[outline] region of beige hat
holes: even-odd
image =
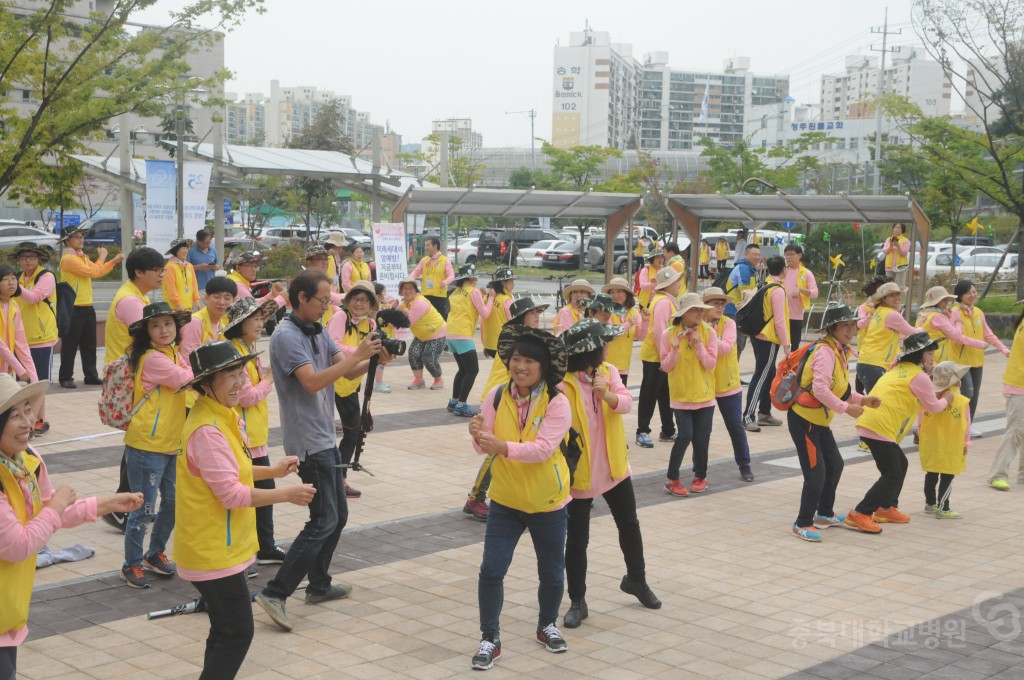
[[[606,294],[611,292],[613,290],[622,290],[628,293],[633,293],[633,287],[628,283],[626,279],[617,277],[612,279],[602,287],[601,292]]]
[[[934,389],[938,393],[950,388],[959,384],[962,377],[968,373],[970,369],[969,366],[957,364],[951,361],[944,361],[935,365],[932,371],[931,378]]]
[[[666,267],[659,270],[656,274],[655,279],[656,281],[655,290],[661,290],[667,287],[681,278],[683,274],[672,267]]]
[[[737,309],[738,310],[744,307],[753,297],[756,292],[756,289],[746,289],[741,292],[741,299],[738,305],[736,305]]]
[[[324,242],[326,245],[339,247],[343,247],[348,244],[348,240],[344,234],[340,232],[331,232],[328,238]]]
[[[18,383],[13,376],[6,374],[0,374],[0,414],[4,413],[23,401],[28,400],[34,412],[38,410],[39,405],[49,386],[49,382],[36,382],[25,386]]]
[[[901,288],[896,283],[890,282],[886,282],[879,287],[871,298],[872,301],[877,304],[887,296],[894,293],[902,293]]]
[[[728,302],[730,298],[725,293],[720,287],[709,287],[703,290],[702,299],[705,304],[716,300],[720,300]]]
[[[596,291],[588,281],[584,279],[578,279],[573,281],[570,285],[564,287],[562,292],[564,300],[568,303],[571,293],[577,291],[584,291],[592,295],[596,294]]]
[[[951,294],[942,286],[935,286],[927,289],[921,308],[926,308],[935,307],[944,300],[956,300],[955,296]]]
[[[687,311],[695,308],[705,310],[713,309],[711,306],[704,304],[700,294],[696,293],[687,293],[680,298],[677,311],[673,314],[671,318],[676,319],[681,319]]]

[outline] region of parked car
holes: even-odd
[[[956,241],[959,250],[959,246],[996,246],[993,238],[985,236],[957,236]],[[952,244],[952,237],[948,237],[942,241],[945,243]]]
[[[595,232],[588,240],[585,248],[587,268],[600,271],[604,269],[605,263],[605,236],[603,232]],[[642,264],[642,257],[627,253],[627,243],[625,235],[621,234],[613,241],[613,264],[612,271],[617,274],[626,274],[630,256],[634,257],[634,270]],[[649,227],[636,227],[633,236],[633,248],[635,249],[640,237],[646,237],[652,242],[661,242],[657,232]],[[679,244],[683,249],[690,244],[680,235]]]
[[[524,267],[541,267],[545,256],[550,252],[554,251],[557,247],[567,243],[574,245],[578,253],[579,247],[578,241],[549,239],[534,243],[527,247],[520,249],[517,258],[517,266]]]
[[[454,264],[475,264],[478,258],[478,238],[474,237],[470,238],[460,238],[454,243],[449,243],[447,250],[447,257]]]
[[[998,252],[975,252],[962,255],[958,252],[957,257],[961,262],[955,266],[955,271],[961,276],[990,276],[994,271],[1003,253]],[[951,252],[937,254],[934,259],[929,261],[929,274],[935,274],[948,269],[953,261],[953,257]],[[1008,254],[1000,270],[1000,274],[1016,274],[1018,256]],[[989,247],[980,246],[981,250],[989,251]]]
[[[310,236],[309,232],[303,227],[288,226],[290,227],[272,227],[263,230],[257,240],[261,248],[276,247],[282,245],[300,246],[309,241]]]
[[[515,227],[502,229],[485,229],[481,231],[478,244],[478,256],[480,260],[488,260],[509,263],[516,263],[516,254],[520,249],[538,241],[546,239],[560,240],[557,234],[550,230],[537,227]]]
[[[99,218],[87,221],[81,225],[89,229],[84,236],[84,245],[88,247],[95,247],[115,245],[120,247],[122,245],[121,232],[121,222],[120,218]]]
[[[576,270],[580,270],[579,249],[579,245],[572,242],[562,242],[560,245],[546,252],[540,266],[544,268]]]
[[[579,244],[580,238],[580,230],[573,228],[569,229],[564,229],[559,231],[558,234],[559,238],[566,241],[573,241]]]
[[[372,249],[372,237],[360,230],[354,228],[344,227],[339,228],[333,228],[329,231],[340,231],[348,238],[350,242],[358,243],[363,246],[364,250]]]
[[[0,221],[0,248],[9,248],[24,242],[31,242],[39,246],[48,248],[52,251],[57,251],[59,240],[57,236],[34,227],[25,222],[5,219]]]

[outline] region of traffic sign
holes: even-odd
[[[230,213],[232,209],[232,202],[228,199],[224,199],[223,204],[223,211],[225,215]]]
[[[796,226],[796,222],[792,221],[784,221],[780,223],[782,227],[787,230],[791,230]]]
[[[963,264],[963,260],[959,255],[955,257],[953,261],[955,265],[959,266]]]

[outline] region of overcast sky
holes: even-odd
[[[389,124],[408,143],[419,142],[436,118],[469,117],[487,146],[530,146],[530,118],[505,111],[537,110],[536,137],[550,138],[553,47],[567,42],[570,31],[582,31],[588,21],[593,30],[610,32],[613,42],[632,44],[635,58],[652,51],[668,51],[671,67],[718,70],[728,56],[749,56],[754,73],[791,75],[791,94],[801,103],[816,101],[822,74],[841,71],[844,57],[881,46],[881,36],[869,32],[881,26],[888,5],[890,28],[903,34],[889,37],[892,44],[918,44],[910,22],[911,0],[845,0],[838,2],[797,2],[790,0],[728,0],[710,3],[690,0],[649,0],[637,3],[607,0],[520,0],[513,2],[450,0],[443,2],[343,2],[339,0],[266,0],[267,14],[251,16],[226,39],[226,67],[235,73],[227,88],[231,93],[269,92],[269,81],[276,78],[284,86],[309,85],[351,96],[356,110],[369,112],[372,123]],[[159,7],[140,18],[157,23],[162,19]]]

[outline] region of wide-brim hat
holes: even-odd
[[[625,332],[622,326],[603,323],[591,318],[581,320],[563,332],[561,337],[566,347],[567,355],[574,355],[583,354],[600,349]]]
[[[709,303],[713,301],[720,300],[728,302],[730,299],[722,289],[718,287],[707,287],[702,293],[701,298],[704,303]]]
[[[934,286],[927,290],[921,307],[922,309],[935,307],[944,300],[955,300],[956,296],[949,293],[943,286]]]
[[[680,279],[684,274],[672,267],[666,267],[659,270],[655,277],[656,282],[655,289],[657,290],[661,290],[669,286]]]
[[[168,249],[164,254],[172,254],[180,248],[185,247],[191,248],[194,243],[194,239],[182,238],[177,238],[179,239],[172,240]]]
[[[204,379],[217,372],[230,369],[256,359],[258,353],[242,355],[235,344],[228,340],[218,340],[201,345],[192,352],[189,358],[193,379],[176,392],[181,392],[192,387]]]
[[[321,245],[314,245],[306,249],[305,256],[306,261],[317,259],[322,259],[326,260],[330,256],[327,249]]]
[[[970,371],[970,366],[958,364],[951,361],[944,361],[935,365],[932,370],[931,379],[935,392],[939,393],[959,383],[962,378]]]
[[[34,252],[39,258],[41,264],[49,261],[51,255],[49,250],[32,242],[24,242],[17,245],[11,252],[10,259],[16,262],[21,253],[28,252]]]
[[[887,296],[896,293],[902,293],[901,287],[893,282],[886,282],[879,287],[871,298],[871,300],[877,304],[879,302]]]
[[[27,399],[35,412],[49,387],[49,381],[40,381],[24,386],[18,383],[14,377],[8,374],[0,374],[0,415]]]
[[[850,321],[857,321],[859,317],[854,309],[844,304],[845,305],[833,305],[826,308],[822,318],[822,329],[828,329],[840,323]]]
[[[740,292],[740,302],[736,305],[737,311],[741,309],[752,300],[756,293],[756,289],[745,289]]]
[[[264,320],[277,313],[278,305],[272,298],[260,304],[255,297],[249,296],[238,299],[227,308],[226,312],[229,322],[220,329],[221,336],[231,328],[239,325],[249,318],[259,313]]]
[[[85,226],[76,226],[65,230],[63,230],[59,238],[60,242],[65,242],[74,235],[87,232],[89,228]]]
[[[902,361],[905,357],[920,351],[937,348],[940,340],[931,338],[927,332],[922,331],[907,336],[903,341],[903,351],[896,357],[896,361]]]
[[[567,354],[565,344],[560,336],[556,336],[547,331],[520,324],[505,324],[502,329],[497,342],[497,355],[507,368],[516,344],[523,340],[531,340],[542,344],[547,350],[550,356],[550,364],[544,379],[551,387],[562,382],[567,369]]]
[[[492,276],[492,281],[503,281],[515,279],[515,275],[511,269],[507,268],[498,268]]]
[[[380,302],[376,294],[373,284],[367,281],[360,280],[354,283],[346,293],[343,299],[343,304],[347,305],[351,296],[355,293],[364,293],[369,295],[371,307],[374,313],[378,311],[380,306]]]
[[[617,277],[612,279],[601,288],[601,293],[609,293],[614,290],[622,290],[632,295],[633,293],[633,288],[626,279]]]
[[[457,283],[463,281],[474,278],[479,278],[475,264],[468,264],[461,267],[458,271],[453,280],[453,283]]]
[[[680,298],[677,305],[677,310],[671,316],[672,319],[681,319],[687,311],[695,308],[705,310],[713,309],[710,305],[704,304],[701,295],[697,293],[687,293]]]
[[[563,288],[562,294],[563,298],[566,302],[569,302],[571,293],[577,291],[584,291],[593,296],[596,292],[592,285],[586,279],[576,279],[569,285]]]
[[[346,236],[339,232],[331,232],[327,239],[325,239],[324,243],[331,246],[340,247],[348,246],[349,242]]]
[[[264,261],[264,256],[258,251],[234,250],[225,265],[233,268],[248,263],[254,263],[258,265],[262,265]]]
[[[509,313],[510,317],[506,324],[522,324],[525,316],[528,312],[536,310],[542,314],[550,305],[535,302],[531,297],[523,297],[513,301],[509,309]]]
[[[407,284],[413,285],[417,293],[421,292],[420,291],[419,284],[416,278],[410,277],[406,277],[401,279],[399,283],[398,288],[399,293],[401,293],[402,287]]]
[[[169,304],[163,301],[144,305],[142,317],[128,326],[129,333],[133,334],[145,327],[147,320],[161,316],[173,316],[178,329],[187,324],[191,319],[192,311],[178,311],[172,310]]]
[[[644,254],[643,256],[645,260],[650,260],[658,256],[665,256],[665,251],[661,248],[654,248]]]
[[[602,293],[583,300],[582,303],[583,308],[596,313],[604,312],[609,313],[613,313],[617,312],[621,313],[625,311],[621,306],[615,304],[610,295]]]

